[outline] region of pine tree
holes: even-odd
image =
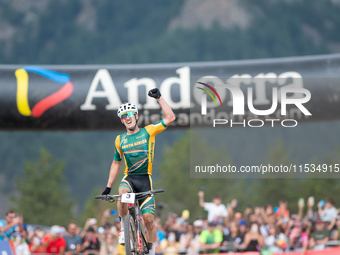
[[[23,178],[17,178],[16,183],[18,195],[12,198],[14,204],[14,208],[18,213],[22,214],[26,223],[44,225],[50,226],[55,224],[64,225],[68,224],[69,221],[75,219],[72,210],[76,202],[74,198],[70,198],[70,193],[65,183],[65,179],[63,174],[65,165],[65,161],[55,159],[48,151],[43,149],[38,160],[33,162],[26,162],[25,164]]]

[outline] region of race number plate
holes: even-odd
[[[135,200],[135,194],[133,193],[124,193],[126,194],[122,194],[121,201],[123,203],[129,203],[134,204]]]

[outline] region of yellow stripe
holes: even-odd
[[[141,205],[140,207],[142,210],[143,205],[151,199],[151,197],[147,198]]]
[[[155,137],[154,135],[150,135],[148,149],[148,174],[151,175],[152,175],[152,169],[154,153],[154,146],[152,150],[151,144],[152,145],[155,146]]]
[[[151,190],[153,190],[152,183],[152,179],[150,174],[149,177]]]
[[[128,176],[126,175],[125,175],[122,180],[123,181],[128,184],[131,190],[132,192],[133,190],[129,182],[126,180],[124,179]]]
[[[28,102],[28,76],[27,72],[23,69],[19,69],[15,71],[15,75],[17,79],[17,106],[19,113],[25,116],[29,116],[31,115],[31,111]]]
[[[120,147],[120,136],[117,136],[116,143],[116,147],[120,154],[121,158],[123,157],[123,153]]]

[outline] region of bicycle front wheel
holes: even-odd
[[[138,244],[137,233],[135,223],[133,217],[129,214],[125,217],[124,226],[124,230],[125,246],[125,250],[127,255],[131,254],[132,255],[137,255],[138,253]]]

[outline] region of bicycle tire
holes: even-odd
[[[125,248],[126,254],[137,255],[138,253],[138,246],[137,233],[134,219],[133,218],[129,213],[125,218],[124,223],[124,232],[125,244]]]

